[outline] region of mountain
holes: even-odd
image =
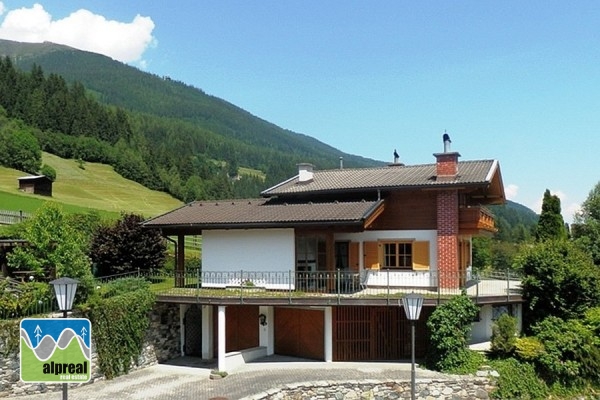
[[[533,236],[536,228],[539,217],[535,212],[524,205],[507,200],[506,204],[500,205],[490,206],[490,210],[494,214],[498,231],[496,238],[503,241],[518,242],[525,240]]]
[[[206,94],[202,90],[171,79],[148,73],[101,55],[51,43],[24,43],[0,40],[0,56],[9,56],[16,67],[29,72],[34,64],[42,67],[44,73],[58,74],[69,82],[79,81],[100,101],[146,116],[150,115],[163,120],[176,120],[188,124],[191,136],[216,136],[221,138],[235,154],[227,159],[223,151],[208,155],[212,158],[235,162],[242,166],[265,170],[264,160],[247,155],[257,151],[272,153],[268,162],[284,163],[270,170],[284,172],[278,179],[292,172],[298,162],[311,162],[320,169],[335,168],[342,156],[346,167],[361,167],[383,165],[383,162],[344,153],[309,136],[284,129],[262,119],[222,99]],[[277,179],[267,179],[272,182]]]

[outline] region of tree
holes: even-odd
[[[593,265],[591,257],[570,241],[562,240],[548,240],[525,249],[523,253],[518,256],[516,262],[524,275],[522,282],[522,291],[525,302],[524,311],[525,315],[524,322],[531,326],[548,316],[554,316],[564,319],[576,318],[582,315],[588,308],[600,305],[600,269]]]
[[[0,118],[0,164],[9,167],[33,174],[37,173],[41,164],[41,150],[38,141],[30,128],[20,122],[14,121],[4,121]]]
[[[544,194],[542,206],[542,211],[536,229],[536,241],[542,241],[550,239],[565,239],[567,236],[567,232],[565,228],[565,224],[561,212],[561,207],[560,200],[557,195],[552,195],[548,189],[547,189]]]
[[[63,212],[59,205],[53,202],[46,202],[31,218],[24,222],[21,237],[29,242],[29,246],[17,247],[7,255],[9,267],[21,270],[33,271],[34,275],[41,278],[66,277],[74,278],[79,280],[78,299],[85,299],[92,287],[92,277],[89,259],[86,254],[87,241],[85,236]]]
[[[596,266],[600,266],[600,181],[589,194],[587,198],[581,206],[581,210],[575,217],[575,222],[572,228],[572,234],[575,241],[590,253]]]
[[[40,171],[41,174],[47,177],[52,181],[54,182],[56,179],[57,175],[56,170],[52,167],[46,164],[43,164]]]
[[[143,217],[135,214],[124,214],[114,225],[101,227],[95,234],[92,240],[90,251],[90,256],[95,267],[97,276],[105,276],[134,271],[161,268],[164,264],[166,256],[166,246],[165,241],[158,230],[142,228]]]

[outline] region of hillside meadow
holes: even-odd
[[[0,166],[0,210],[7,210],[22,211],[30,213],[36,211],[45,201],[54,201],[60,203],[66,212],[80,212],[97,211],[103,216],[110,218],[118,218],[120,214],[124,212],[142,215],[147,218],[159,215],[182,205],[183,203],[164,192],[154,191],[130,180],[125,179],[115,172],[111,166],[97,163],[84,162],[81,167],[77,160],[65,159],[44,152],[42,156],[43,163],[53,167],[57,173],[57,178],[53,185],[53,197],[49,197],[24,193],[18,190],[18,177],[29,175],[21,171]]]

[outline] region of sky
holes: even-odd
[[[436,162],[433,154],[443,151],[442,133],[447,132],[452,140],[451,150],[461,153],[460,160],[499,159],[506,197],[539,212],[546,188],[560,198],[564,220],[568,223],[600,179],[600,1],[492,1],[314,0],[180,0],[176,2],[96,0],[0,1],[0,38],[25,42],[49,41],[106,55],[150,73],[178,80],[232,103],[261,118],[291,131],[306,134],[345,152],[392,163],[395,148],[406,165]]]

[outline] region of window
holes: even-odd
[[[298,235],[296,238],[296,264],[298,272],[312,272],[326,269],[326,244],[325,237],[318,235]]]
[[[430,270],[430,250],[429,241],[418,241],[407,239],[394,241],[388,240],[373,242],[364,242],[363,253],[365,269],[378,269],[380,268],[405,270],[426,271]]]
[[[412,254],[412,242],[392,242],[394,243],[384,242],[383,245],[383,267],[385,268],[412,269],[413,265]]]

